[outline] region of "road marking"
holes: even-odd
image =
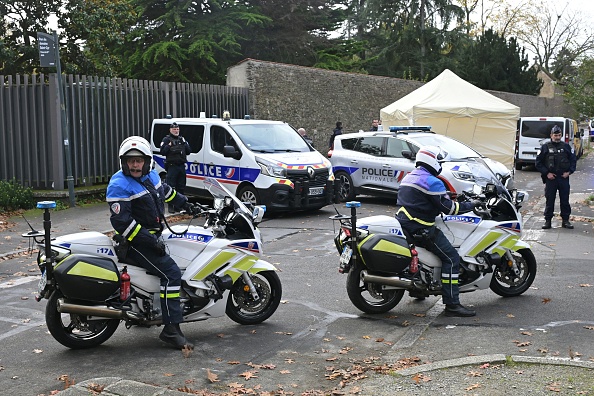
[[[31,329],[36,327],[45,326],[45,320],[42,321],[25,323],[21,322],[17,324],[20,326],[14,328],[9,331],[2,334],[0,334],[0,340],[2,340],[20,333]]]
[[[435,303],[427,312],[425,317],[428,321],[423,324],[417,324],[410,326],[404,335],[393,345],[391,349],[403,349],[411,347],[419,338],[424,332],[431,323],[442,313],[444,309],[444,305],[441,301],[441,299],[436,299]]]
[[[2,283],[0,283],[0,289],[5,289],[17,286],[31,282],[36,281],[40,281],[38,280],[42,277],[39,275],[35,275],[37,276],[30,276],[17,278],[13,280]]]

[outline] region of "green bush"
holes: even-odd
[[[0,209],[3,211],[10,211],[20,209],[29,209],[33,208],[35,204],[32,189],[24,187],[18,183],[14,178],[12,181],[0,181]]]

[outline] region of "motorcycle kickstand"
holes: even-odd
[[[244,282],[249,288],[250,293],[255,301],[258,301],[260,298],[250,277],[248,272],[246,271],[247,272],[243,272],[242,277],[244,281]]]

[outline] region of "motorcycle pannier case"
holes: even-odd
[[[107,299],[119,290],[120,284],[120,277],[118,269],[114,262],[108,259],[86,255],[71,255],[57,264],[54,270],[54,275],[61,290],[65,297],[69,299],[91,301],[103,301]]]
[[[359,251],[365,265],[369,270],[388,273],[399,273],[408,267],[411,261],[412,256],[406,239],[395,235],[387,234],[373,234],[361,242],[359,246]]]

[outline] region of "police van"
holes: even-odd
[[[277,121],[242,119],[230,119],[227,113],[225,118],[165,118],[153,120],[150,141],[156,169],[163,179],[166,173],[164,156],[160,154],[160,146],[163,139],[169,132],[170,125],[175,122],[179,125],[180,135],[187,140],[191,148],[191,153],[187,157],[186,168],[187,184],[185,193],[190,195],[210,197],[204,185],[204,179],[208,177],[215,178],[223,184],[243,202],[249,202],[255,205],[266,205],[268,211],[280,211],[310,209],[318,209],[335,201],[334,178],[330,162],[306,142],[297,131],[285,122]]]
[[[550,132],[555,125],[559,126],[563,132],[562,141],[566,142],[575,150],[574,137],[579,136],[577,128],[577,124],[573,119],[562,117],[521,117],[518,122],[516,145],[515,170],[521,170],[523,166],[535,163],[536,156],[542,145],[550,140]]]

